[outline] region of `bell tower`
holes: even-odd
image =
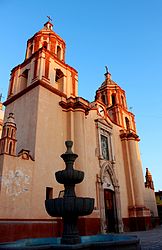
[[[96,92],[96,101],[98,101],[105,105],[106,111],[107,109],[107,114],[113,123],[120,127],[120,138],[122,147],[124,166],[125,173],[126,179],[127,190],[129,190],[128,195],[128,209],[130,224],[134,220],[143,220],[143,225],[145,225],[149,211],[145,208],[143,195],[144,191],[144,181],[142,169],[142,164],[141,164],[139,147],[138,143],[140,139],[138,135],[137,135],[135,123],[134,114],[129,111],[127,107],[125,91],[118,86],[118,84],[111,79],[111,75],[106,66],[105,80],[102,84],[100,88]]]
[[[118,86],[111,78],[111,75],[106,66],[105,80],[102,84],[100,88],[96,91],[96,99],[105,104],[107,111],[107,113],[111,120],[116,124],[127,130],[131,129],[132,131],[136,131],[134,116],[131,112],[128,111],[126,99],[125,91]]]
[[[14,156],[16,155],[16,129],[17,131],[16,124],[14,118],[14,117],[13,113],[10,113],[5,124],[4,123],[2,134],[2,138],[0,140],[0,154],[6,154]]]
[[[27,41],[26,53],[24,62],[13,69],[11,73],[10,85],[8,93],[8,99],[15,95],[28,88],[32,88],[32,85],[38,83],[43,85],[54,90],[59,94],[63,94],[70,98],[70,96],[74,97],[78,95],[78,74],[76,70],[70,66],[65,63],[65,53],[66,45],[64,40],[58,35],[53,31],[53,25],[49,20],[43,25],[45,26]]]
[[[41,132],[46,123],[39,117],[47,117],[44,119],[51,119],[51,112],[55,121],[57,118],[57,113],[56,109],[60,109],[59,101],[60,102],[62,98],[74,98],[78,96],[78,74],[76,70],[65,62],[65,57],[66,45],[64,40],[57,34],[53,30],[53,24],[48,20],[44,25],[44,27],[28,40],[26,49],[25,60],[13,69],[12,68],[7,100],[3,103],[6,106],[5,119],[7,119],[9,113],[14,113],[16,120],[16,124],[18,129],[17,134],[17,156],[22,149],[29,150],[34,160],[36,152],[36,145],[38,142],[38,131]],[[51,128],[47,130],[53,133]],[[39,138],[43,138],[42,133]],[[47,114],[48,110],[49,118]],[[50,127],[49,122],[48,125]]]

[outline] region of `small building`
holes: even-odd
[[[158,190],[160,191],[156,192],[155,193],[157,206],[159,218],[160,220],[160,224],[162,224],[162,191]]]
[[[137,230],[145,230],[152,227],[152,216],[155,221],[158,217],[154,191],[151,184],[145,187],[139,148],[139,138],[137,134],[134,114],[128,110],[125,91],[113,80],[107,68],[104,81],[97,90],[94,101],[90,102],[78,96],[78,71],[65,63],[65,41],[53,31],[53,24],[48,21],[40,31],[27,41],[25,60],[20,64],[12,69],[7,99],[4,103],[6,108],[2,136],[0,142],[0,174],[1,178],[0,187],[0,241],[6,241],[29,237],[35,237],[60,236],[62,231],[61,218],[51,218],[46,212],[44,204],[45,199],[57,197],[64,187],[57,183],[54,177],[54,172],[64,168],[64,164],[59,156],[65,151],[64,141],[69,140],[74,142],[73,151],[79,155],[76,161],[75,167],[85,172],[84,181],[76,187],[76,196],[91,197],[95,198],[95,208],[92,214],[79,219],[79,229],[81,234],[93,234],[111,232],[119,232]]]

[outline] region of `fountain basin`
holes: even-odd
[[[61,198],[49,199],[45,201],[46,210],[50,216],[55,217],[74,216],[83,216],[91,214],[93,210],[94,204],[94,199],[92,198],[74,197],[67,197],[69,198],[63,197],[65,198]]]
[[[67,170],[57,171],[55,174],[57,182],[59,182],[61,184],[78,184],[83,181],[84,177],[84,172],[72,169],[70,171],[69,169]]]
[[[18,249],[27,250],[41,249],[68,250],[72,249],[85,250],[139,250],[141,249],[140,245],[139,240],[136,236],[122,235],[113,234],[105,235],[99,234],[101,235],[87,236],[82,236],[81,239],[81,243],[73,245],[70,245],[60,244],[61,240],[61,238],[42,238],[30,239],[18,240],[14,242],[8,243],[1,243],[0,245],[0,249],[5,250],[3,249],[8,249],[13,250]]]

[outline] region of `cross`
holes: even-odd
[[[109,67],[105,66],[106,70],[106,74],[110,73],[108,72],[108,68]]]
[[[50,16],[47,16],[49,22],[53,21],[52,20]]]

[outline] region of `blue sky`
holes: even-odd
[[[140,137],[140,147],[144,176],[146,167],[148,167],[152,174],[156,191],[162,188],[162,134],[161,130],[162,116],[162,0],[156,0],[64,0],[60,1],[52,0],[44,1],[30,0],[26,1],[14,0],[0,0],[0,15],[1,33],[0,46],[1,50],[0,65],[0,90],[3,94],[3,102],[6,97],[11,69],[24,60],[27,40],[43,27],[43,25],[47,20],[46,16],[50,15],[53,20],[54,27],[54,31],[62,37],[66,42],[66,62],[77,70],[79,74],[79,95],[90,101],[94,98],[96,90],[104,80],[105,65],[107,65],[114,81],[115,81],[126,91],[128,108],[135,114],[137,130]]]

